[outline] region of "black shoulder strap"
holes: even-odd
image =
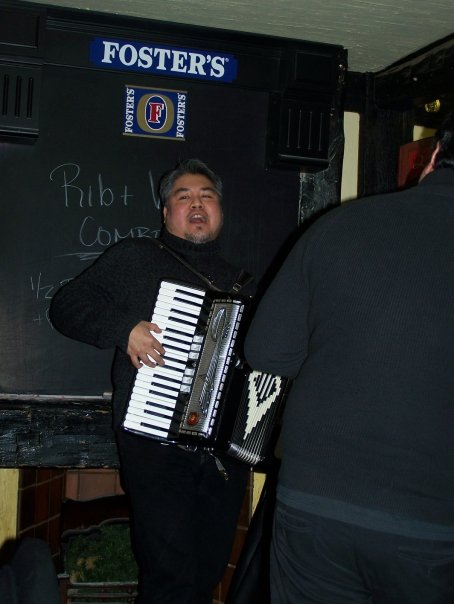
[[[161,250],[165,250],[182,264],[189,270],[198,276],[202,281],[206,283],[209,288],[218,291],[222,291],[213,284],[208,278],[203,275],[198,271],[191,265],[170,248],[161,241],[157,239],[151,239]]]
[[[223,291],[212,283],[207,277],[202,274],[170,248],[158,239],[151,239],[161,250],[165,250],[170,254],[188,269],[195,274],[212,290],[219,291]],[[253,278],[250,274],[243,270],[242,270],[238,278],[230,290],[231,293],[238,293],[247,283],[251,282]]]
[[[239,293],[242,288],[253,280],[253,278],[251,274],[244,270],[241,270],[237,280],[231,289],[232,294],[233,293]]]

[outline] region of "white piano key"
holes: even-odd
[[[167,356],[168,355],[186,364],[189,357],[189,353],[190,349],[187,347],[186,350],[174,345],[171,341],[166,340],[163,344],[166,352],[164,358],[165,361]]]
[[[188,330],[182,328],[186,326],[188,327],[186,328],[194,330],[190,333],[194,333],[197,327],[199,321],[199,317],[192,315],[171,313],[171,314],[165,316],[165,327],[171,328],[175,328],[177,330],[181,329],[186,332]],[[162,321],[163,314],[158,312],[152,316],[157,318],[152,322],[155,322],[159,325],[160,316]]]
[[[152,400],[153,396],[160,396],[169,400],[175,401],[178,396],[178,392],[174,390],[170,391],[170,390],[158,384],[151,384],[140,380],[136,380],[134,384],[133,390],[142,394],[149,397],[149,400]]]
[[[128,412],[133,413],[138,416],[149,417],[153,414],[165,418],[169,422],[173,421],[174,417],[173,410],[164,408],[150,406],[145,403],[138,404],[140,403],[134,400],[134,404],[131,404],[128,408]]]
[[[168,296],[173,298],[177,298],[185,300],[192,301],[195,303],[202,304],[206,296],[206,292],[204,291],[191,290],[190,288],[185,288],[175,284],[166,283],[162,282],[159,292],[159,296]]]
[[[161,392],[156,389],[150,392],[149,389],[141,387],[140,385],[135,385],[131,393],[131,399],[134,399],[139,404],[147,404],[165,407],[174,411],[175,409],[178,397],[178,395],[170,396],[165,392]]]
[[[155,304],[155,311],[159,310],[163,314],[169,315],[173,313],[181,313],[179,312],[190,314],[195,316],[199,316],[201,307],[200,305],[193,304],[183,301],[175,299],[169,297],[165,297],[157,300]]]
[[[196,313],[200,314],[200,312],[203,306],[203,301],[195,301],[191,299],[182,297],[175,298],[175,297],[168,295],[161,295],[157,298],[155,306],[163,309],[167,309],[167,312],[181,310],[185,312]]]
[[[180,293],[181,295],[185,295],[190,296],[196,299],[199,298],[203,298],[205,295],[205,291],[200,288],[190,286],[164,280],[160,284],[160,291],[164,292],[165,291],[176,293]]]
[[[148,408],[139,410],[136,408],[132,407],[128,409],[128,413],[131,418],[137,418],[138,421],[147,421],[150,423],[154,423],[161,426],[170,427],[172,420],[172,416],[167,415],[159,412],[159,410],[148,409]]]
[[[147,394],[147,392],[149,397],[150,396],[153,388],[157,389],[158,387],[162,388],[162,391],[168,393],[176,398],[178,394],[175,389],[170,390],[162,386],[158,383],[154,384],[151,382],[143,380],[137,378],[134,383],[133,389],[139,389],[143,394]]]
[[[177,383],[173,380],[169,380],[162,376],[150,376],[146,378],[138,375],[134,382],[134,386],[136,386],[145,389],[150,392],[154,388],[161,388],[168,393],[173,396],[178,397],[178,391],[181,387],[182,379]]]
[[[175,301],[175,303],[183,304],[188,306],[197,307],[201,308],[205,302],[205,295],[201,296],[188,292],[180,290],[175,289],[161,288],[156,300],[166,302],[170,300]]]
[[[176,369],[184,369],[186,366],[186,362],[174,355],[174,354],[170,352],[164,356],[164,361],[165,363],[168,367],[172,367]]]
[[[179,359],[174,358],[170,355],[162,357],[166,365],[163,366],[157,365],[154,367],[150,367],[144,364],[141,367],[140,371],[146,374],[156,373],[161,369],[167,368],[169,370],[173,370],[177,372],[183,372],[187,364],[187,363]],[[148,354],[150,360],[154,360]]]
[[[189,333],[193,334],[197,327],[197,322],[195,319],[191,320],[185,318],[185,321],[178,321],[174,318],[170,317],[157,313],[153,313],[151,322],[155,323],[162,329],[173,329],[178,332]]]
[[[128,411],[137,415],[141,415],[145,416],[147,411],[154,411],[158,412],[162,415],[172,419],[174,415],[174,408],[156,407],[151,406],[145,401],[140,401],[136,398],[131,398],[130,405],[129,403]]]
[[[176,298],[185,299],[189,301],[193,301],[201,305],[206,296],[206,292],[202,291],[192,290],[189,288],[182,287],[174,283],[162,282],[159,290],[157,298],[164,297]]]
[[[167,376],[157,374],[149,376],[143,375],[142,378],[148,377],[150,380],[149,384],[162,384],[160,385],[165,386],[170,390],[178,390],[183,380],[184,374],[182,378],[177,380],[174,378],[170,378]]]
[[[166,351],[169,356],[174,357],[180,359],[184,362],[186,362],[189,356],[189,353],[191,349],[190,343],[181,341],[174,338],[165,337],[165,334],[153,334],[164,347]]]
[[[152,435],[159,438],[165,438],[168,436],[169,430],[159,429],[146,425],[142,425],[144,423],[135,421],[127,416],[126,417],[124,422],[124,426],[129,429]]]
[[[141,409],[143,414],[149,413],[153,413],[167,417],[171,418],[177,415],[179,416],[179,413],[175,414],[175,401],[168,401],[165,399],[160,400],[160,396],[156,395],[150,398],[150,396],[146,402],[138,399],[143,397],[140,397],[136,394],[134,394],[135,406]]]
[[[158,338],[162,337],[162,344],[167,343],[173,344],[182,348],[186,350],[190,349],[193,338],[193,334],[178,332],[174,329],[168,326],[163,329],[161,333],[156,336]]]
[[[153,318],[156,323],[160,320],[165,326],[169,326],[174,324],[174,323],[178,324],[181,322],[186,322],[192,324],[197,324],[200,320],[200,313],[196,312],[195,313],[191,313],[181,309],[175,309],[167,311],[161,307],[156,307],[153,314]]]
[[[160,375],[152,375],[148,376],[142,375],[137,375],[134,384],[141,387],[146,388],[149,390],[155,385],[166,389],[169,393],[173,392],[176,396],[179,389],[183,380],[184,375],[180,380],[176,381],[175,379]]]
[[[167,390],[157,387],[153,387],[153,389],[147,391],[147,389],[138,384],[134,387],[141,390],[136,390],[136,392],[145,396],[148,396],[148,401],[152,404],[154,400],[157,403],[164,404],[175,407],[176,401],[178,397],[178,393],[172,397]]]
[[[157,365],[154,369],[156,374],[164,376],[167,376],[171,378],[177,378],[175,379],[181,378],[182,374],[182,372],[181,371],[177,371],[171,368],[164,366],[166,365],[162,366]],[[147,369],[144,369],[145,374],[147,371]],[[142,367],[148,368],[148,366],[144,366]]]

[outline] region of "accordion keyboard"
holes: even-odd
[[[153,335],[160,340],[166,350],[165,365],[151,368],[143,364],[137,371],[124,423],[125,428],[167,440],[176,411],[179,390],[190,389],[191,375],[187,368],[189,358],[197,353],[193,341],[204,300],[205,291],[172,282],[162,281],[159,290],[151,320],[161,328],[162,333]]]
[[[162,281],[156,300],[151,320],[162,329],[162,334],[154,334],[162,343],[166,350],[165,365],[152,368],[143,365],[137,370],[123,425],[126,429],[164,441],[175,442],[209,437],[213,427],[233,349],[244,305],[238,300],[210,299],[202,288],[170,281]]]

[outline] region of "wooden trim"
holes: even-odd
[[[28,400],[0,400],[0,467],[6,468],[21,467],[118,467],[118,461],[114,434],[111,424],[111,415],[110,402],[74,401],[67,399],[63,401],[41,402],[32,397]]]
[[[0,469],[0,548],[8,539],[15,539],[17,535],[18,495],[19,473],[19,469]]]

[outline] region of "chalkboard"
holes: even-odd
[[[57,332],[49,322],[48,311],[51,298],[60,286],[83,270],[113,243],[126,237],[153,237],[161,227],[161,215],[156,189],[160,175],[182,158],[198,157],[206,162],[223,178],[225,223],[222,243],[225,257],[262,279],[278,252],[298,226],[299,172],[266,167],[266,145],[271,91],[261,84],[244,85],[245,76],[226,84],[96,68],[87,60],[92,31],[75,33],[56,27],[54,15],[43,62],[40,99],[39,135],[33,144],[0,141],[1,275],[0,302],[0,393],[97,396],[110,391],[110,368],[113,351],[102,351],[66,338]],[[169,89],[185,89],[188,100],[185,140],[171,140],[122,134],[125,85]],[[266,57],[266,48],[257,49],[257,76],[259,83],[271,75],[265,73]],[[254,74],[254,59],[248,46],[245,61]],[[206,45],[208,40],[200,39],[199,44]]]

